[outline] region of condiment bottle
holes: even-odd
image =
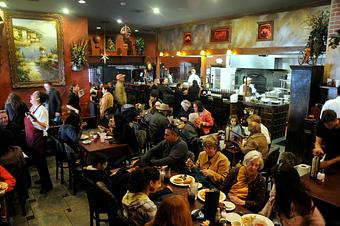
[[[310,176],[311,178],[316,179],[317,177],[317,175],[319,171],[320,157],[318,156],[314,156],[312,162]]]
[[[220,208],[217,208],[216,216],[215,217],[215,221],[218,222],[219,222],[219,221],[221,218],[221,212]]]

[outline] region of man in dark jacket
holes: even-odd
[[[199,146],[200,142],[199,129],[199,122],[195,120],[198,116],[198,114],[196,113],[193,113],[189,114],[189,120],[184,127],[181,132],[181,136],[187,144],[190,151],[194,152],[195,155],[198,156],[200,150]]]
[[[48,107],[50,124],[52,125],[55,124],[61,124],[61,104],[62,106],[60,95],[58,91],[53,87],[51,82],[45,82],[44,85],[44,87],[48,95]]]
[[[167,116],[170,111],[169,105],[162,103],[158,105],[156,105],[156,110],[157,110],[150,118],[149,124],[150,134],[151,141],[152,145],[155,145],[162,141],[164,137],[164,132],[166,127],[169,123],[169,121],[166,116]]]
[[[183,172],[185,169],[185,163],[187,159],[188,152],[188,148],[186,143],[179,137],[179,132],[176,126],[170,125],[165,129],[164,140],[151,149],[143,156],[142,155],[141,161],[153,166],[163,166],[168,165],[172,169],[178,172]]]

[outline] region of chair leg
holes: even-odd
[[[61,174],[61,184],[64,184],[64,164],[61,160],[61,166],[60,164],[61,168],[60,166],[61,170],[60,168]]]
[[[56,179],[58,179],[58,171],[59,163],[57,159],[56,160]]]
[[[71,189],[72,185],[72,178],[73,180],[72,176],[73,177],[71,168],[69,168],[69,189]]]
[[[94,213],[93,210],[90,209],[90,226],[93,226],[93,220],[94,216],[93,218]]]

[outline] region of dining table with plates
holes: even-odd
[[[221,210],[221,218],[219,222],[210,222],[210,225],[232,225],[231,223],[236,221],[237,222],[243,223],[239,225],[250,226],[257,225],[270,226],[274,226],[271,220],[261,215],[255,214],[240,205],[236,205],[228,200],[227,194],[223,193],[223,191],[220,191],[219,200],[219,205],[218,205]],[[193,215],[197,210],[201,210],[204,208],[205,200],[205,193],[210,190],[202,186],[203,185],[194,181],[196,180],[192,176],[181,174],[175,172],[171,172],[171,176],[169,181],[165,180],[164,179],[163,186],[170,186],[175,194],[183,195],[183,196],[187,197],[189,202],[190,187],[194,182],[198,188],[197,195],[194,202],[190,206],[190,210]],[[193,219],[193,225],[196,226],[205,225],[201,223],[203,223],[204,219]],[[222,221],[226,224],[221,224]]]

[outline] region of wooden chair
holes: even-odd
[[[61,184],[64,184],[64,168],[69,168],[63,163],[68,163],[67,157],[65,154],[64,148],[63,144],[59,141],[59,139],[54,136],[51,136],[52,140],[55,142],[56,148],[55,158],[56,162],[56,179],[58,179],[59,175],[59,170],[60,168],[60,172]]]
[[[70,190],[72,187],[73,191],[74,196],[75,195],[77,190],[77,182],[81,182],[79,181],[83,179],[82,165],[81,165],[79,160],[76,160],[75,153],[72,147],[71,148],[68,144],[64,143],[64,150],[67,158],[69,171],[69,186]]]

